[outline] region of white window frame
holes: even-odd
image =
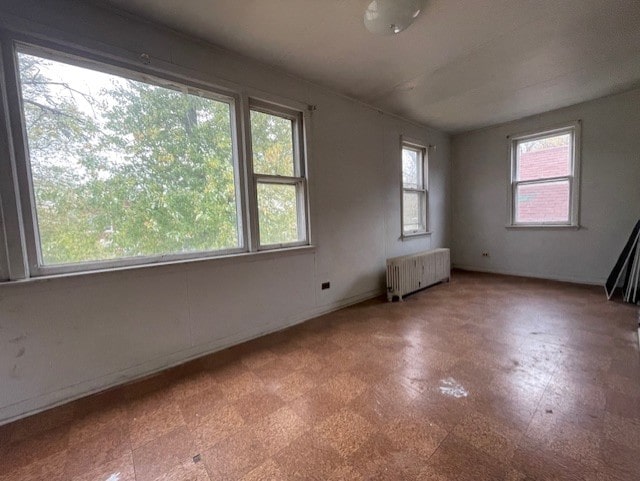
[[[250,188],[253,198],[249,203],[252,211],[253,231],[255,235],[255,250],[269,250],[306,245],[309,241],[308,213],[306,168],[304,143],[304,116],[302,112],[273,103],[251,97],[249,103],[247,126],[249,133],[247,137],[248,152],[247,156],[249,160],[247,164],[250,181]],[[254,172],[254,168],[252,144],[252,127],[250,117],[251,111],[259,112],[290,120],[292,124],[292,138],[294,169],[294,176],[289,176],[261,174]],[[298,240],[292,242],[272,244],[261,244],[260,235],[259,218],[257,196],[257,188],[260,183],[267,184],[292,185],[296,187],[297,199],[297,214]]]
[[[581,120],[576,120],[549,129],[533,131],[508,136],[509,146],[509,161],[510,165],[507,227],[518,228],[579,228],[580,182]],[[522,181],[517,180],[518,159],[517,155],[519,143],[534,140],[557,136],[567,134],[571,136],[570,144],[571,148],[571,166],[569,175],[552,177],[543,177]],[[553,222],[516,222],[516,193],[519,185],[532,185],[559,181],[568,181],[570,190],[569,199],[569,217],[567,221]]]
[[[0,45],[2,52],[0,59],[0,78],[4,78],[0,92],[0,129],[6,129],[6,134],[0,130],[0,154],[7,154],[4,162],[0,162],[0,237],[0,281],[15,281],[33,278],[86,273],[232,256],[242,254],[255,254],[260,250],[274,250],[307,246],[311,247],[306,169],[306,134],[304,129],[307,119],[300,104],[294,101],[273,104],[262,101],[260,92],[249,101],[241,86],[227,83],[214,84],[196,79],[171,66],[152,67],[144,60],[127,58],[39,37],[0,29]],[[221,250],[168,254],[55,265],[43,265],[39,251],[40,247],[30,167],[17,61],[18,51],[84,67],[164,87],[175,87],[229,104],[234,165],[238,235],[238,247]],[[296,179],[260,179],[280,183],[300,183],[298,227],[304,232],[299,242],[259,247],[257,225],[256,184],[251,168],[250,124],[247,124],[251,105],[270,109],[279,116],[287,115],[295,118]],[[270,103],[273,98],[265,93]],[[292,109],[286,104],[296,104]]]
[[[400,170],[401,198],[400,226],[402,239],[415,237],[429,234],[429,215],[428,211],[429,203],[429,194],[428,155],[428,151],[427,147],[405,137],[401,138],[400,147]],[[404,196],[405,192],[417,193],[420,195],[421,221],[423,228],[414,230],[405,230],[404,221]],[[417,188],[405,186],[402,173],[403,153],[404,149],[415,151],[419,156],[418,166],[419,170],[418,177],[421,183]]]

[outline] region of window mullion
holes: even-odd
[[[247,224],[248,230],[248,247],[249,251],[254,252],[258,250],[259,242],[258,216],[257,197],[257,184],[253,167],[253,152],[251,126],[250,101],[247,95],[243,93],[241,97],[242,99],[242,112],[244,140],[245,158],[246,186],[247,191],[246,196],[247,202],[246,213],[248,220]]]
[[[427,193],[427,189],[423,188],[416,188],[410,187],[412,188],[407,187],[403,187],[403,190],[407,192],[422,193]]]
[[[0,190],[3,194],[2,199],[2,210],[6,248],[6,274],[10,280],[17,280],[29,277],[29,265],[31,256],[28,257],[27,251],[35,251],[35,240],[29,225],[31,214],[28,199],[28,184],[24,134],[22,129],[19,87],[17,76],[16,60],[13,48],[13,41],[7,37],[3,37],[1,42],[2,54],[1,63],[4,89],[0,93],[2,97],[2,128],[3,132],[1,145],[3,161],[0,166]],[[25,187],[27,196],[25,200]],[[23,205],[26,199],[27,205]]]
[[[288,184],[296,184],[304,180],[304,177],[288,176],[271,175],[263,174],[254,174],[256,182],[265,183]]]
[[[515,180],[513,184],[520,185],[541,184],[546,183],[550,183],[562,181],[570,181],[573,177],[569,175],[570,176],[564,176],[544,178],[529,179],[522,181]]]

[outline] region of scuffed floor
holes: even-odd
[[[0,480],[112,480],[362,480],[640,480],[640,361],[636,331],[637,307],[606,301],[603,289],[509,277],[456,272],[451,283],[436,286],[409,297],[402,303],[371,301],[318,318],[302,325],[175,368],[146,380],[103,393],[0,427]]]

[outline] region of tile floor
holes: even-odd
[[[212,480],[630,480],[640,480],[640,362],[636,334],[637,308],[606,300],[602,289],[518,278],[457,272],[450,284],[439,285],[394,304],[375,299],[319,318],[296,327],[198,360],[137,383],[92,396],[0,428],[0,480],[95,481]]]

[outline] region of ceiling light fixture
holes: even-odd
[[[419,15],[423,9],[426,0],[373,0],[368,6],[364,14],[364,22],[365,26],[371,33],[383,35],[390,35],[399,33],[409,27]]]

